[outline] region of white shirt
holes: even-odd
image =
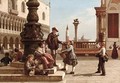
[[[105,47],[103,47],[101,48],[102,56],[105,56],[106,51]]]
[[[45,54],[45,48],[38,47],[37,50],[39,52],[42,54]]]

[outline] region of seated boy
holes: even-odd
[[[5,64],[3,65],[6,66],[11,62],[13,61],[9,58],[9,53],[7,52],[6,51],[5,55],[6,56],[1,59],[1,63]]]

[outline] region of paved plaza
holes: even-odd
[[[69,74],[70,70],[71,72],[71,67],[68,67],[68,69],[66,73],[66,75],[64,80],[59,82],[35,82],[34,83],[115,83],[120,83],[120,65],[119,67],[120,63],[120,60],[114,60],[110,59],[106,64],[105,67],[106,65],[106,76],[100,76],[100,74],[96,74],[94,73],[97,69],[98,60],[96,58],[92,58],[86,59],[84,59],[88,57],[83,57],[85,58],[81,57],[81,59],[79,56],[80,60],[79,58],[79,63],[76,67],[76,71],[74,75]],[[57,61],[60,63],[62,63],[62,61],[60,60]],[[24,83],[24,82],[18,82],[20,83]],[[32,82],[28,82],[30,83],[34,82]],[[4,83],[6,82],[1,82]],[[12,81],[11,83],[13,83]],[[26,83],[27,83],[26,81],[25,83]],[[83,59],[85,60],[82,60]]]

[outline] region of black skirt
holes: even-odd
[[[69,55],[67,55],[66,58],[64,58],[63,62],[66,64],[70,65],[75,66],[78,64],[77,58],[71,59]]]

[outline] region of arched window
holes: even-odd
[[[21,7],[21,11],[25,13],[25,2],[22,2]]]
[[[15,10],[16,8],[16,4],[14,0],[11,0],[11,8]]]
[[[43,12],[42,15],[42,20],[45,20],[45,12]]]

